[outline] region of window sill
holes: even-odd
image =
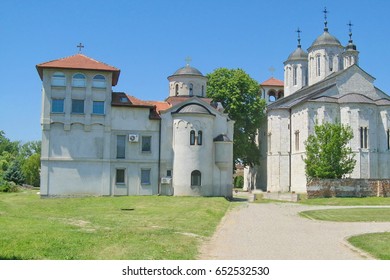
[[[66,85],[51,85],[52,88],[66,88]]]
[[[72,115],[77,115],[84,116],[85,114],[85,113],[71,112]]]
[[[104,118],[105,114],[95,113],[93,113],[90,115],[99,117],[103,116]]]
[[[56,115],[65,115],[65,112],[51,112],[51,114]]]

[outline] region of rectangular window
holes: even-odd
[[[84,100],[82,100],[72,99],[72,113],[80,114],[84,114]]]
[[[272,148],[271,143],[271,133],[268,133],[268,137],[267,146],[268,152],[271,152],[271,146]]]
[[[151,138],[153,137],[149,136],[142,136],[142,152],[151,152]]]
[[[168,177],[172,177],[172,170],[167,170],[166,175]]]
[[[151,170],[149,169],[141,169],[141,184],[144,185],[149,185],[150,183],[150,176]]]
[[[366,148],[368,148],[368,128],[366,127],[360,127],[360,148],[368,149]]]
[[[295,150],[298,151],[299,151],[299,131],[296,131],[295,134]]]
[[[93,101],[93,114],[98,114],[103,115],[105,113],[104,110],[104,101]]]
[[[116,169],[116,184],[125,184],[125,169]]]
[[[125,152],[126,136],[124,135],[117,135],[117,145],[116,154],[117,158],[121,158],[124,159],[125,157]]]
[[[52,103],[51,106],[52,104],[51,112],[54,113],[63,113],[64,111],[64,99],[52,99]]]

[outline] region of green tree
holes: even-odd
[[[310,135],[305,143],[306,149],[306,157],[304,161],[306,165],[306,176],[309,178],[329,178],[331,179],[340,178],[344,175],[352,172],[356,162],[352,149],[348,146],[348,142],[353,138],[353,134],[352,129],[348,126],[343,125],[339,123],[325,123],[321,125],[315,124],[315,134]]]
[[[245,165],[253,166],[259,163],[260,153],[257,143],[257,132],[264,114],[266,104],[264,100],[259,97],[259,86],[257,81],[253,79],[241,69],[234,69],[220,68],[207,75],[208,79],[207,96],[211,98],[216,102],[221,102],[226,112],[231,119],[235,121],[234,131],[233,156],[235,163],[241,162]]]
[[[21,168],[25,179],[25,183],[26,183],[33,186],[38,187],[40,186],[40,154],[36,153],[33,154],[23,161]]]

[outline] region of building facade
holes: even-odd
[[[41,196],[128,195],[150,195],[159,194],[172,195],[231,196],[233,163],[232,146],[234,122],[206,97],[206,86],[207,78],[197,69],[188,65],[178,70],[169,77],[169,97],[164,101],[144,101],[122,92],[114,92],[113,87],[118,83],[120,70],[81,54],[39,64],[36,67],[43,84],[41,121],[42,129],[41,188]]]
[[[306,192],[305,157],[305,142],[310,134],[314,133],[314,125],[326,122],[339,122],[352,128],[354,137],[349,144],[355,154],[356,166],[352,173],[345,176],[353,178],[390,178],[390,171],[388,167],[390,163],[390,97],[382,91],[374,86],[374,78],[358,65],[359,53],[352,40],[352,32],[347,46],[341,45],[340,41],[329,33],[326,21],[323,33],[311,44],[306,53],[302,48],[298,36],[298,46],[288,57],[284,64],[284,97],[276,100],[267,106],[267,116],[259,130],[259,143],[261,151],[261,158],[260,165],[251,170],[247,170],[248,175],[247,184],[253,189],[274,192]]]

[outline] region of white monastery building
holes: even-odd
[[[144,101],[121,92],[114,92],[113,88],[118,82],[120,73],[119,69],[97,61],[82,54],[77,54],[72,56],[36,65],[43,84],[41,123],[42,127],[41,196],[68,196],[91,195],[103,196],[120,195],[153,195],[157,194],[187,196],[232,196],[233,148],[233,129],[234,121],[230,120],[221,107],[205,97],[207,79],[200,71],[188,65],[178,70],[169,77],[169,95],[165,101]]]
[[[302,49],[300,42],[300,33],[298,29],[298,46],[288,57],[284,64],[284,98],[275,93],[282,92],[276,78],[265,86],[261,85],[263,98],[267,98],[267,107],[266,118],[259,130],[259,143],[261,151],[261,163],[257,167],[247,170],[245,183],[247,188],[273,192],[306,192],[306,184],[305,165],[303,159],[305,155],[305,142],[310,134],[314,133],[315,123],[334,122],[340,122],[351,127],[353,131],[354,137],[350,142],[350,146],[355,154],[356,163],[355,168],[348,176],[352,178],[390,178],[390,97],[374,86],[374,78],[359,66],[359,53],[352,39],[351,27],[349,43],[345,47],[328,30],[325,11],[325,27],[323,33],[317,38],[306,51]]]

